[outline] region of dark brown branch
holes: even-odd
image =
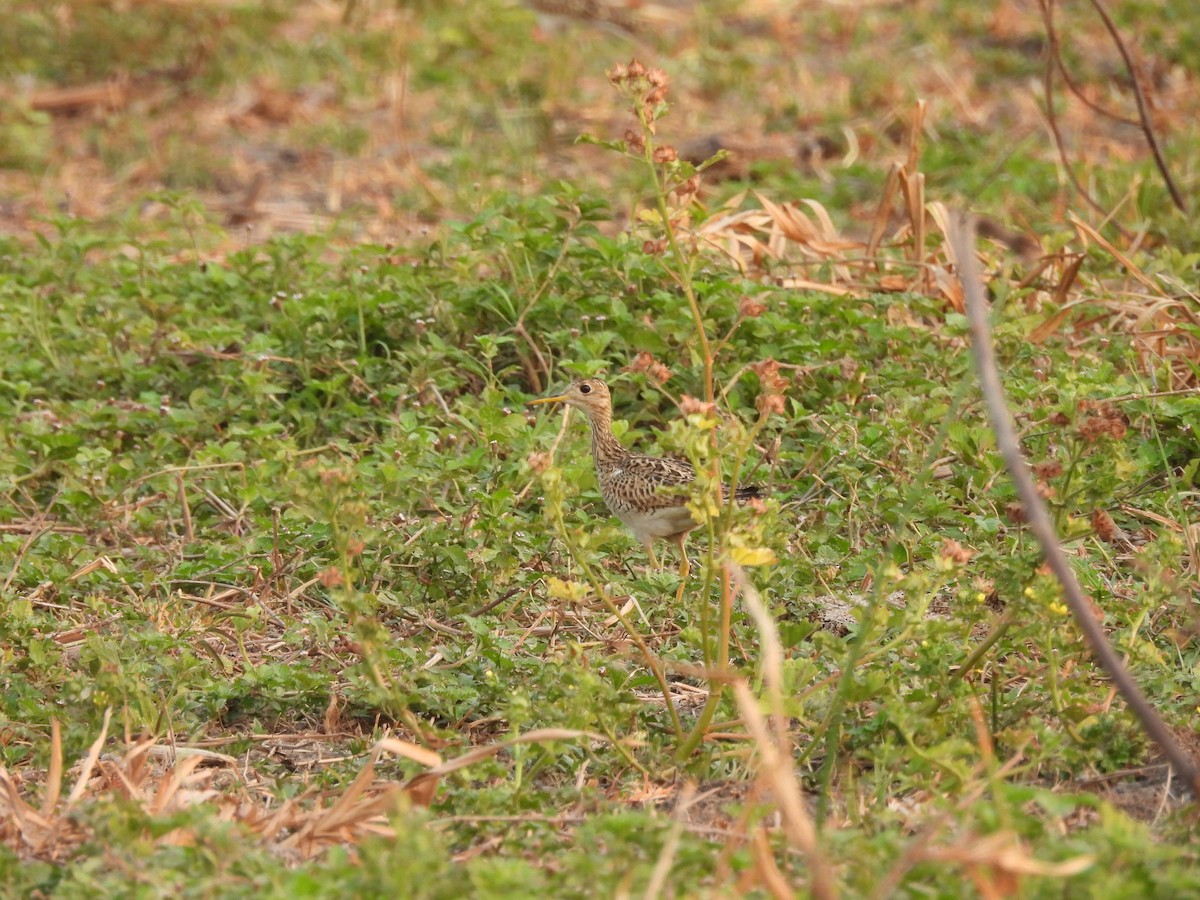
[[[1053,20],[1054,0],[1045,0],[1041,4],[1047,35],[1050,53],[1068,89],[1085,105],[1098,114],[1111,120],[1136,127],[1141,127],[1140,121],[1109,110],[1087,97],[1071,76],[1061,55],[1061,46]]]
[[[982,391],[999,447],[1015,485],[1031,530],[1037,539],[1048,564],[1063,588],[1065,598],[1095,657],[1108,674],[1149,737],[1156,743],[1177,773],[1196,795],[1200,795],[1200,772],[1195,761],[1179,746],[1170,730],[1146,698],[1112,646],[1078,583],[1059,542],[1049,513],[1036,490],[1034,481],[1021,451],[1011,415],[1007,407],[992,345],[983,284],[975,254],[973,223],[957,220],[952,223],[949,234],[966,300],[966,309],[971,328],[973,349]]]
[[[1119,51],[1130,77],[1134,90],[1141,126],[1158,168],[1177,207],[1182,213],[1187,211],[1186,204],[1167,167],[1161,152],[1150,120],[1147,102],[1131,56],[1113,21],[1100,0],[1089,0],[1103,21]]]
[[[1055,68],[1053,53],[1047,58],[1043,86],[1047,120],[1061,162],[1071,183],[1079,195],[1103,218],[1108,218],[1109,213],[1091,194],[1078,179],[1067,152],[1058,123],[1054,105],[1053,81]],[[1053,32],[1050,7],[1052,0],[1039,0],[1048,33]],[[1126,240],[1132,240],[1132,234],[1114,221],[1111,224],[1118,229]]]

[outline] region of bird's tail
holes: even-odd
[[[735,499],[739,502],[745,502],[749,500],[758,498],[762,496],[762,489],[757,486],[751,485],[749,486],[739,486],[735,492]]]

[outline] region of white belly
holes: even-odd
[[[638,538],[644,542],[673,536],[694,529],[698,524],[685,506],[672,506],[647,511],[619,508],[613,510],[617,517],[633,531]]]

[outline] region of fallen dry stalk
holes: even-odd
[[[128,744],[122,754],[102,754],[112,717],[107,709],[100,731],[80,765],[71,793],[63,800],[64,765],[61,732],[56,720],[51,720],[50,759],[42,802],[36,805],[22,796],[21,784],[0,765],[0,842],[22,859],[37,859],[61,863],[69,859],[95,835],[86,820],[73,814],[78,808],[115,801],[133,804],[148,818],[163,822],[183,809],[203,804],[222,820],[237,822],[265,848],[293,859],[311,859],[332,846],[352,847],[369,836],[394,836],[396,824],[392,817],[400,803],[428,806],[442,777],[495,755],[515,745],[574,740],[609,742],[604,736],[576,730],[546,728],[475,748],[448,762],[428,748],[389,736],[378,741],[351,785],[342,791],[308,791],[273,808],[243,790],[230,791],[212,786],[217,773],[236,771],[237,761],[225,755],[158,743],[152,736]],[[377,764],[384,753],[406,757],[430,768],[403,784],[377,775]],[[166,828],[154,840],[161,844],[190,844],[198,840],[190,824]]]
[[[1022,503],[1029,526],[1041,547],[1047,563],[1062,586],[1065,598],[1096,659],[1108,674],[1149,737],[1157,744],[1180,777],[1188,784],[1194,795],[1200,795],[1200,773],[1194,760],[1179,746],[1170,730],[1144,695],[1112,646],[1078,583],[1059,542],[1049,513],[1037,492],[1034,481],[1021,450],[999,376],[988,320],[988,308],[974,247],[974,225],[960,217],[950,227],[948,235],[956,254],[972,335],[973,349],[982,390],[997,442]]]
[[[763,678],[773,729],[760,709],[758,699],[744,680],[735,681],[733,690],[746,727],[755,742],[762,764],[761,776],[771,788],[771,792],[782,814],[784,829],[790,842],[804,855],[809,867],[811,895],[819,900],[830,900],[837,896],[837,883],[832,868],[819,843],[815,826],[805,807],[801,788],[795,773],[782,698],[782,663],[784,656],[777,630],[760,597],[740,566],[730,560],[728,564],[735,585],[742,596],[744,605],[758,627],[763,657]]]

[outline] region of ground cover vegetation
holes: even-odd
[[[1090,4],[631,4],[632,24],[555,17],[513,2],[386,3],[10,3],[0,44],[0,338],[0,886],[11,895],[704,896],[1180,896],[1198,889],[1194,808],[1088,653],[1026,525],[982,408],[947,227],[953,208],[979,213],[997,353],[1024,448],[1094,611],[1182,745],[1195,755],[1200,669],[1196,606],[1200,326],[1193,217],[1175,210],[1111,34]],[[679,604],[673,567],[658,572],[600,502],[580,418],[525,411],[523,403],[586,374],[608,379],[622,440],[696,464],[694,567]],[[1187,2],[1112,2],[1111,19],[1133,58],[1166,169],[1194,205],[1200,30]],[[721,504],[717,484],[760,484],[766,499],[742,508]]]

